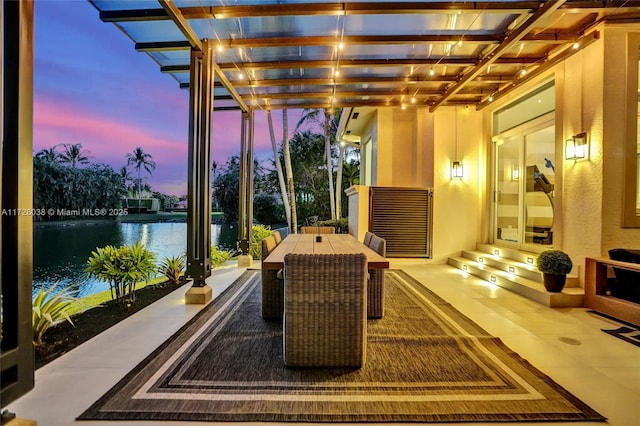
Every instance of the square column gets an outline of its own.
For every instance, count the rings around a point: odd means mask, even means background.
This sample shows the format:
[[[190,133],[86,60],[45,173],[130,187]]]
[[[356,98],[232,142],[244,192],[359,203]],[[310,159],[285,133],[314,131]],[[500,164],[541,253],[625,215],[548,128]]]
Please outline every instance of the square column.
[[[211,299],[211,291],[201,288],[206,286],[205,279],[211,275],[211,181],[210,177],[211,163],[211,140],[213,105],[214,50],[212,43],[208,40],[202,40],[202,50],[192,49],[191,54],[190,79],[189,145],[188,152],[188,201],[187,224],[187,262],[186,277],[193,280],[193,288],[188,291],[185,299],[187,303],[208,303]]]

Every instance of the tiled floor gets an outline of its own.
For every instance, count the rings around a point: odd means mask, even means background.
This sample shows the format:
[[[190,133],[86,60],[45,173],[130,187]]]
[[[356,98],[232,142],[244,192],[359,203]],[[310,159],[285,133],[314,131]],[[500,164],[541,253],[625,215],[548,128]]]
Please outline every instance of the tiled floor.
[[[392,259],[391,268],[401,268],[408,272],[492,334],[501,338],[510,347],[556,381],[609,419],[609,424],[616,426],[640,426],[640,348],[603,333],[601,328],[617,328],[620,324],[580,308],[551,309],[472,277],[463,277],[460,271],[445,265],[432,265],[423,260],[409,259]],[[191,422],[74,422],[75,418],[196,313],[202,307],[182,304],[182,292],[176,292],[37,371],[35,389],[7,408],[20,416],[36,420],[40,426],[84,425],[181,425],[196,426],[205,423]],[[243,271],[232,267],[215,271],[210,283],[214,290],[214,298]],[[575,425],[596,423],[570,423]]]

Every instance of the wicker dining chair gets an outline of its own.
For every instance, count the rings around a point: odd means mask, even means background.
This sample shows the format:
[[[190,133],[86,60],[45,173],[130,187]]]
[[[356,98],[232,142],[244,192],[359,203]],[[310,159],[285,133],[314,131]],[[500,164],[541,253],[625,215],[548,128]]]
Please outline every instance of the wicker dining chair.
[[[370,245],[371,240],[374,235],[372,232],[367,231],[365,234],[363,241],[363,244],[369,247]]]
[[[276,245],[280,243],[282,240],[282,239],[281,235],[279,231],[274,231],[272,234],[275,240],[276,244]]]
[[[367,314],[368,318],[382,318],[384,313],[384,281],[385,273],[384,269],[369,269],[369,278],[367,286],[368,303],[367,310]],[[372,235],[369,247],[380,255],[384,257],[386,256],[386,240],[376,235]]]
[[[367,316],[366,271],[367,260],[365,254],[286,254],[284,262],[285,290],[283,328],[283,352],[284,362],[287,367],[361,367],[366,361]]]
[[[262,268],[262,314],[263,318],[278,318],[282,317],[283,309],[284,287],[283,279],[278,277],[278,269],[266,269]],[[272,234],[262,240],[262,252],[261,259],[263,260],[277,247],[276,239]]]
[[[331,226],[302,226],[301,229],[301,234],[335,234],[335,227]]]

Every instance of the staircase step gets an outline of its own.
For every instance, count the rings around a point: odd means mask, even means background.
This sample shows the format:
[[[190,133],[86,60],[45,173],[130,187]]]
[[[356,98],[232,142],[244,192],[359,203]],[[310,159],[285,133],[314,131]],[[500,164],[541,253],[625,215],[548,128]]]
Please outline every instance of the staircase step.
[[[542,273],[538,271],[535,266],[510,259],[511,258],[499,257],[485,252],[477,251],[463,251],[461,256],[479,263],[483,263],[494,268],[502,270],[508,273],[542,283],[543,281]],[[479,262],[481,258],[483,262]]]
[[[489,244],[477,244],[477,250],[470,253],[477,258],[482,256],[485,262],[490,262],[491,265],[500,269],[510,272],[509,266],[516,270],[515,274],[543,283],[543,274],[536,268],[537,253],[522,251]],[[574,265],[573,270],[567,275],[565,288],[580,288],[578,273],[579,265]],[[498,265],[500,262],[504,262],[504,267]]]
[[[584,298],[584,289],[580,288],[564,288],[561,293],[554,293],[548,292],[540,282],[522,277],[516,275],[494,267],[487,264],[477,262],[465,257],[454,257],[448,259],[448,264],[487,281],[516,293],[549,307],[582,307]]]

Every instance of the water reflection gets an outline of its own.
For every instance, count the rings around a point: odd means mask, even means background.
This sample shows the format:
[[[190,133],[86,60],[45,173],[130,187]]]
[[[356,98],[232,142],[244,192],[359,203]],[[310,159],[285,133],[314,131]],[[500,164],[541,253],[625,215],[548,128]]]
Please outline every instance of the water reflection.
[[[42,287],[46,288],[58,281],[62,284],[81,283],[78,295],[83,296],[93,293],[108,290],[108,284],[92,279],[87,279],[84,270],[88,258],[96,248],[108,245],[129,245],[139,241],[143,242],[148,249],[155,253],[158,260],[162,260],[166,256],[176,256],[184,253],[186,246],[186,223],[115,223],[83,224],[74,224],[70,226],[42,228],[34,228],[34,268],[33,287],[35,292]],[[236,248],[237,230],[227,225],[212,225],[212,243],[228,249]]]

